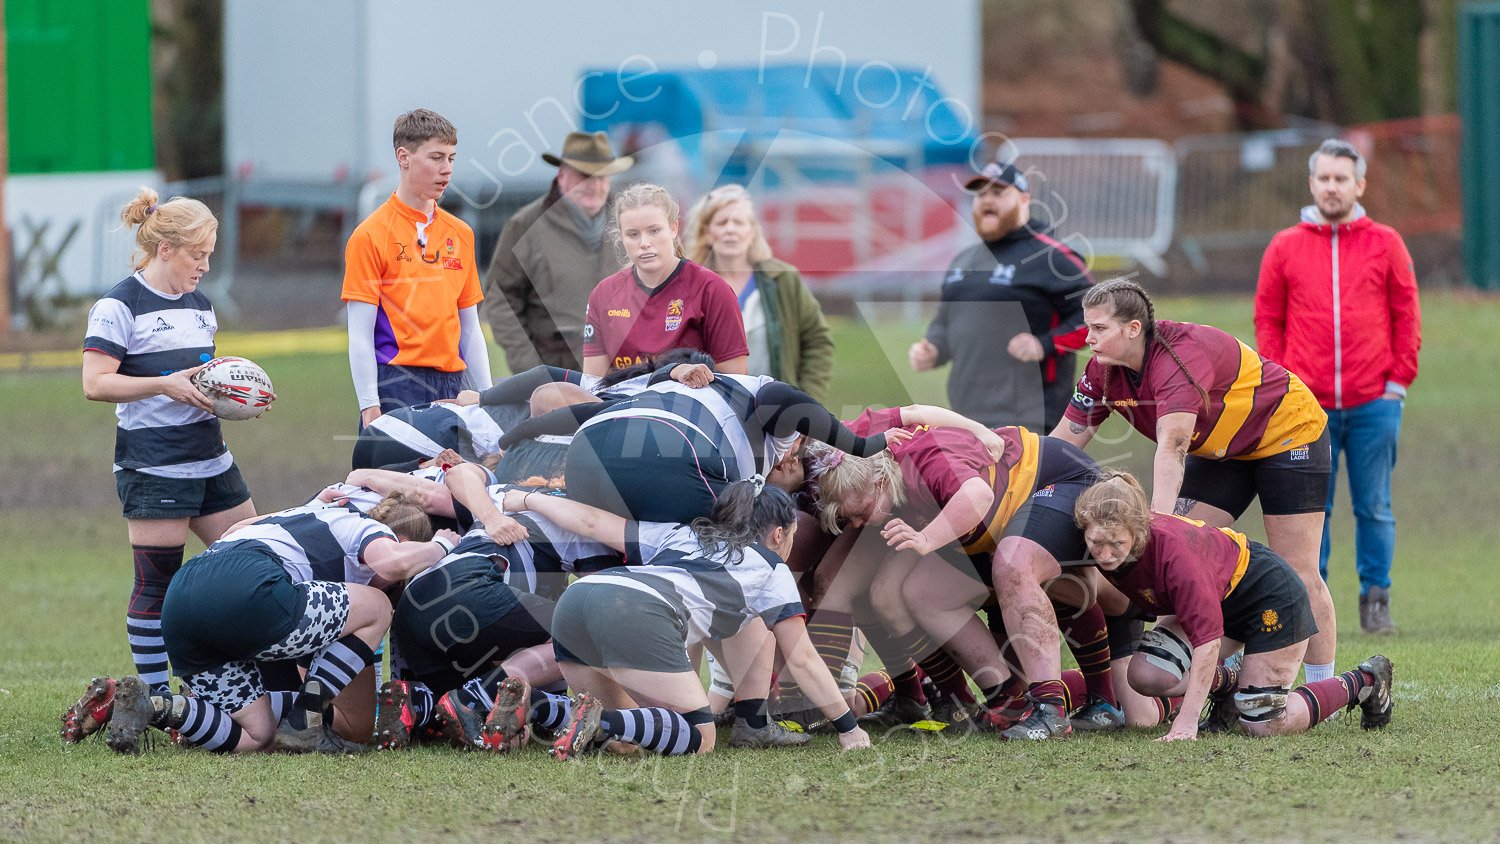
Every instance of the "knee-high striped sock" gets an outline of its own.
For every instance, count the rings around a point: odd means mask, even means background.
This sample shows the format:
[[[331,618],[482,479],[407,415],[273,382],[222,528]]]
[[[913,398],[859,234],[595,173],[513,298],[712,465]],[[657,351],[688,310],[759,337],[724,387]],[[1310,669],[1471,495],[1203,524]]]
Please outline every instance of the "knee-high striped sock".
[[[1086,675],[1078,669],[1067,669],[1062,672],[1061,679],[1068,692],[1068,701],[1073,702],[1081,702],[1085,700],[1088,694],[1089,686]]]
[[[315,656],[308,670],[306,681],[295,705],[305,711],[322,711],[331,706],[333,700],[356,676],[373,662],[374,654],[369,645],[352,634],[342,637],[329,645]]]
[[[1374,677],[1366,672],[1356,669],[1328,679],[1313,682],[1297,688],[1293,692],[1302,697],[1309,711],[1309,727],[1318,724],[1343,708],[1360,702],[1370,694],[1370,690],[1376,682]]]
[[[854,623],[851,614],[830,611],[818,611],[808,623],[808,635],[815,648],[829,670],[836,678],[841,676],[843,667],[849,655],[854,633]]]
[[[170,580],[183,563],[184,545],[170,547],[132,545],[134,584],[126,616],[127,637],[137,673],[155,693],[167,693],[170,676],[166,649],[160,630],[161,608]]]
[[[903,636],[892,636],[878,626],[864,628],[873,649],[892,678],[896,695],[914,700],[920,703],[927,703],[926,696],[922,689],[921,682],[913,656],[916,645],[927,639],[918,627]]]
[[[681,755],[696,752],[701,744],[701,734],[683,715],[665,708],[654,707],[637,709],[607,710],[601,716],[601,728],[611,737],[636,744],[649,751],[668,756]]]
[[[172,698],[171,722],[181,724],[178,728],[182,737],[190,744],[217,753],[232,753],[242,737],[242,729],[228,714],[200,698],[177,695]]]
[[[862,706],[864,711],[855,713],[856,715],[872,713],[881,706],[894,692],[894,684],[890,674],[884,671],[877,671],[861,676],[858,680],[855,687],[857,702]]]
[[[1150,698],[1156,706],[1159,716],[1157,723],[1161,724],[1166,723],[1174,719],[1180,711],[1183,700],[1182,696],[1160,696]]]
[[[273,718],[278,724],[282,717],[293,707],[297,695],[296,691],[272,691],[267,693],[270,703]]]
[[[1112,685],[1110,650],[1108,631],[1104,612],[1095,604],[1084,610],[1054,605],[1058,615],[1060,630],[1086,681],[1088,693],[1098,696],[1113,706],[1118,706]]]
[[[567,725],[571,717],[571,700],[565,695],[560,695],[533,688],[531,696],[530,720],[535,725],[552,733]]]
[[[497,666],[490,671],[466,681],[455,691],[461,702],[482,714],[490,713],[500,684],[508,677],[508,673],[502,668]]]
[[[950,697],[957,699],[962,705],[972,705],[975,701],[964,673],[945,648],[937,647],[917,661],[919,666],[946,700]],[[924,642],[930,644],[930,640],[924,638]]]

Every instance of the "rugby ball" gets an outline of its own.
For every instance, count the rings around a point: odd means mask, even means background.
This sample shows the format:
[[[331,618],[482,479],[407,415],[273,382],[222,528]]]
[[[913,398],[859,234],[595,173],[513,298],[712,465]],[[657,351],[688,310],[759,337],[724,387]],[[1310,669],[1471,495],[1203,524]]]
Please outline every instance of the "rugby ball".
[[[240,357],[226,356],[211,360],[193,376],[194,385],[213,402],[213,415],[226,420],[243,420],[258,417],[268,409],[275,397],[272,383],[264,370],[252,361]]]

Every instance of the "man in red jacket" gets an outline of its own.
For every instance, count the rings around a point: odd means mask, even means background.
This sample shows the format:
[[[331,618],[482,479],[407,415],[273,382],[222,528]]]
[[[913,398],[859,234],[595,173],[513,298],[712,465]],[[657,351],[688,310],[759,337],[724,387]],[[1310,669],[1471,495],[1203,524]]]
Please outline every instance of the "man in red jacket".
[[[1347,456],[1350,491],[1356,520],[1356,565],[1361,584],[1360,613],[1362,630],[1371,633],[1395,632],[1389,611],[1390,570],[1395,547],[1395,522],[1391,507],[1390,478],[1395,464],[1403,401],[1417,373],[1420,342],[1420,309],[1412,259],[1397,231],[1368,219],[1358,201],[1365,188],[1366,162],[1357,150],[1341,140],[1329,139],[1310,158],[1310,186],[1315,204],[1303,209],[1301,224],[1278,233],[1263,256],[1255,304],[1255,324],[1260,353],[1292,370],[1306,382],[1328,414],[1334,464],[1327,505],[1320,563],[1325,580],[1330,549],[1329,530],[1340,451]]]

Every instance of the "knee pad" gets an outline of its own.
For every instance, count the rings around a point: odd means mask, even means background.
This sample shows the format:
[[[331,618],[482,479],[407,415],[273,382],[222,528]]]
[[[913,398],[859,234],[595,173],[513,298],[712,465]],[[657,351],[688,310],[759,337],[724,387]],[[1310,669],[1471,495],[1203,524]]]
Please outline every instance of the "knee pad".
[[[1247,723],[1266,723],[1276,721],[1284,717],[1289,690],[1287,687],[1272,687],[1250,686],[1235,694],[1234,701],[1239,712],[1241,720]]]
[[[712,724],[714,720],[713,712],[707,707],[703,707],[692,711],[681,714],[685,721],[690,725],[695,727],[706,724]]]
[[[1141,635],[1137,649],[1150,665],[1174,675],[1179,680],[1187,674],[1192,662],[1192,646],[1174,632],[1158,626],[1146,631]]]
[[[1105,616],[1111,659],[1116,660],[1131,656],[1137,649],[1144,635],[1144,623],[1141,619],[1122,616]]]

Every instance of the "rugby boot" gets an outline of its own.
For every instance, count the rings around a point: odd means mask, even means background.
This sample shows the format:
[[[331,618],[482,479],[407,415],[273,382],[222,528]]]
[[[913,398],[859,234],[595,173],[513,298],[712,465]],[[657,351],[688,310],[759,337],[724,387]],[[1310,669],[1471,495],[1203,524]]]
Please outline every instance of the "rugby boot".
[[[1198,730],[1200,734],[1234,733],[1238,731],[1240,721],[1238,708],[1233,699],[1238,688],[1238,678],[1243,660],[1243,651],[1237,651],[1221,663],[1233,674],[1228,689],[1217,694],[1210,694],[1202,718],[1199,723]]]
[[[768,721],[766,725],[758,728],[752,727],[743,719],[736,718],[731,729],[730,746],[736,748],[775,748],[803,746],[811,742],[812,738],[808,733],[792,731],[777,721]]]
[[[901,695],[892,695],[877,709],[860,718],[859,723],[866,728],[882,728],[907,725],[921,721],[934,719],[932,709],[926,702],[918,702],[913,698]]]
[[[375,744],[378,749],[404,749],[411,744],[416,719],[410,705],[410,693],[408,681],[390,680],[381,685],[378,696],[378,708],[374,734]]]
[[[1020,721],[1002,732],[1002,738],[1006,740],[1025,740],[1038,741],[1067,736],[1072,733],[1072,727],[1063,706],[1044,702],[1033,702],[1030,713]]]
[[[371,746],[350,741],[337,734],[330,723],[326,721],[318,713],[311,713],[307,719],[309,727],[297,728],[285,719],[280,722],[270,750],[274,752],[298,754],[305,753],[316,753],[332,755],[356,755],[369,751]]]
[[[333,708],[331,702],[318,710],[296,710],[283,718],[279,723],[270,748],[271,752],[290,753],[319,753],[333,755],[353,755],[369,751],[370,746],[347,740],[337,734],[333,727]],[[309,680],[304,686],[304,694],[319,695],[320,683],[316,680]]]
[[[161,720],[161,714],[167,707],[167,701],[158,696],[153,696],[147,684],[138,676],[129,676],[119,680],[116,685],[112,710],[106,731],[106,743],[114,752],[137,755],[143,751],[147,730]]]
[[[71,744],[77,743],[103,728],[110,719],[117,688],[117,681],[109,676],[94,678],[78,701],[69,707],[62,715],[61,737],[64,743]]]
[[[454,747],[464,749],[483,749],[483,724],[478,712],[460,701],[454,691],[449,691],[438,700],[436,706],[438,719],[443,737]]]
[[[483,748],[500,753],[518,751],[525,747],[531,737],[530,716],[531,687],[525,679],[518,677],[508,677],[500,684],[493,706],[481,728]]]
[[[973,712],[979,706],[962,703],[956,696],[939,696],[931,706],[931,720],[944,725],[945,730],[953,732],[966,732],[978,730],[978,725],[973,716]]]
[[[1077,708],[1069,717],[1070,724],[1074,730],[1083,732],[1112,731],[1123,729],[1125,720],[1123,711],[1097,695],[1090,694],[1083,706]]]
[[[1389,604],[1389,588],[1372,587],[1360,596],[1359,604],[1361,627],[1364,633],[1378,635],[1396,634],[1397,628],[1390,615]]]
[[[1368,730],[1383,728],[1390,722],[1393,708],[1391,692],[1393,680],[1393,666],[1391,660],[1382,655],[1375,655],[1358,665],[1359,670],[1370,673],[1375,679],[1374,684],[1366,690],[1358,704],[1361,709],[1361,728]]]
[[[604,707],[602,703],[587,693],[580,693],[573,701],[571,719],[554,743],[551,750],[552,757],[561,761],[577,758],[596,749],[596,742],[600,733],[600,723]]]

